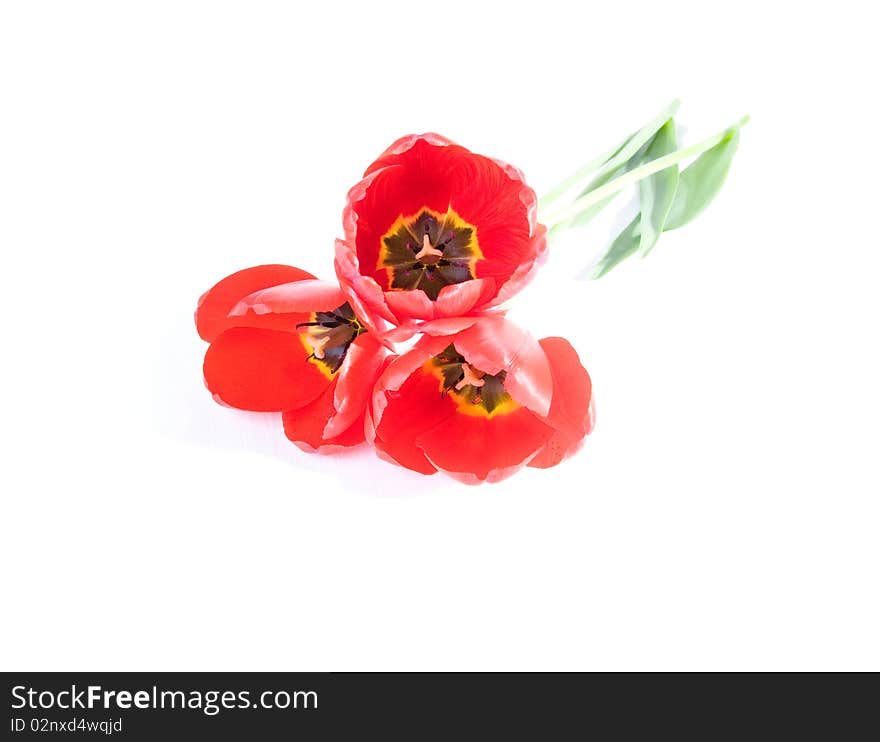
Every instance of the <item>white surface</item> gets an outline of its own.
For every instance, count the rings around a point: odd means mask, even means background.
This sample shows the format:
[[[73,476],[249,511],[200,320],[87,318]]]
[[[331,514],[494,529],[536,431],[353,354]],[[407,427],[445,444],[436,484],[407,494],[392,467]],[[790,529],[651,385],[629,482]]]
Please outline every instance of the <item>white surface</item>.
[[[4,311],[2,518],[2,669],[880,669],[878,581],[878,305],[876,28],[858,2],[786,12],[772,4],[636,3],[578,10],[578,3],[447,3],[422,11],[417,4],[7,3],[0,10],[0,234]],[[405,132],[434,130],[521,167],[540,192],[678,97],[684,99],[680,118],[693,142],[751,113],[728,183],[710,210],[682,231],[664,235],[648,261],[630,261],[597,283],[575,283],[568,276],[604,244],[612,218],[554,248],[546,270],[514,305],[513,317],[541,335],[562,333],[572,340],[594,379],[599,424],[581,455],[552,471],[526,471],[501,485],[472,488],[388,466],[366,451],[339,458],[310,458],[285,441],[278,416],[242,414],[216,405],[201,385],[204,347],[191,323],[198,294],[235,269],[266,262],[288,262],[328,277],[345,191],[383,147]]]

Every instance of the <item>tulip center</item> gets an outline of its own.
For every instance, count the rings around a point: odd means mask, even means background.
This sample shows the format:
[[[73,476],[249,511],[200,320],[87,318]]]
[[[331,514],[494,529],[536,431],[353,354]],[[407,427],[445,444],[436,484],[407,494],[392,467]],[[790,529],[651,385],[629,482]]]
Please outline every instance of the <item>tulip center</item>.
[[[376,270],[386,270],[390,290],[423,290],[431,300],[436,300],[441,289],[445,286],[476,278],[476,264],[483,256],[477,241],[476,228],[466,222],[450,207],[444,215],[425,208],[412,216],[398,218],[382,238]]]
[[[505,414],[513,411],[519,407],[505,390],[504,383],[507,373],[503,371],[493,375],[487,374],[469,362],[455,349],[454,345],[449,345],[442,353],[428,361],[426,365],[429,371],[439,377],[440,383],[439,389],[441,396],[451,396],[458,405],[459,411],[469,415],[491,417],[497,414]]]
[[[356,316],[350,304],[347,302],[334,310],[327,312],[315,312],[311,314],[309,322],[300,323],[297,327],[300,333],[300,337],[306,349],[310,351],[309,360],[319,366],[323,373],[329,377],[339,370],[351,343],[366,330]]]

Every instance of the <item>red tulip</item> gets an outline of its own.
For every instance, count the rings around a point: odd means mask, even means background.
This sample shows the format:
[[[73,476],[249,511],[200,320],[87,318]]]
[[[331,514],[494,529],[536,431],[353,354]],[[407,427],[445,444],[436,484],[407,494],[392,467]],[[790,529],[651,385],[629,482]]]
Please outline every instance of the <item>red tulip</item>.
[[[546,254],[546,228],[536,223],[536,197],[519,170],[500,161],[477,155],[437,134],[405,136],[393,144],[365,172],[364,179],[350,190],[344,214],[345,240],[336,241],[336,272],[355,309],[359,306],[402,328],[430,330],[425,324],[437,319],[479,314],[511,297],[528,281]]]
[[[369,332],[365,320],[352,309],[339,285],[317,280],[313,275],[292,266],[264,265],[240,271],[225,278],[200,298],[195,317],[198,334],[211,344],[204,357],[205,384],[219,403],[245,410],[282,412],[285,434],[303,450],[326,452],[363,443],[365,410],[373,385],[387,353],[376,337]]]
[[[493,315],[474,320],[469,328],[447,337],[424,336],[411,350],[391,361],[378,379],[367,418],[367,435],[383,458],[426,475],[441,470],[466,483],[498,482],[526,465],[539,468],[554,466],[579,449],[593,425],[591,382],[574,349],[564,338],[550,337],[539,341],[501,316]]]

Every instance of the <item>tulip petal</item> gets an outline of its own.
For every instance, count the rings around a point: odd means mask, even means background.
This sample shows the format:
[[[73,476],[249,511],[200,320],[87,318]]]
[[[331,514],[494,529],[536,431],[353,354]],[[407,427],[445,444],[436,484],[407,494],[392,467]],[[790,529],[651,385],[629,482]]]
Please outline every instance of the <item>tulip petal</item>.
[[[309,453],[332,453],[344,448],[352,447],[364,442],[364,411],[336,436],[327,435],[326,428],[328,421],[335,414],[334,395],[338,383],[329,385],[315,400],[298,409],[284,411],[282,415],[285,435],[302,450]]]
[[[366,406],[365,423],[365,435],[367,442],[373,445],[375,438],[375,429],[376,425],[374,418],[372,404],[372,398]],[[378,379],[380,379],[390,364],[399,357],[395,355],[387,355],[384,359],[377,376],[377,380],[374,386],[374,391],[378,386]]]
[[[544,225],[538,225],[533,240],[533,257],[516,268],[512,275],[500,288],[496,296],[486,304],[486,309],[501,305],[515,295],[533,279],[538,269],[547,261],[547,241],[546,236],[547,230]]]
[[[387,166],[384,161],[388,157],[401,154],[412,148],[418,141],[424,141],[434,146],[446,146],[455,144],[453,141],[437,133],[427,132],[429,133],[405,135],[391,144],[367,170],[364,174],[366,176],[383,167]]]
[[[236,408],[257,411],[278,411],[300,407],[314,400],[331,382],[315,365],[307,360],[309,355],[298,334],[270,329],[246,327],[233,327],[220,334],[206,351],[203,369],[206,385],[218,401]]]
[[[343,240],[337,240],[335,244],[335,253],[334,266],[340,285],[347,295],[356,315],[362,320],[371,332],[381,333],[380,318],[393,324],[397,324],[397,319],[386,304],[382,287],[372,278],[360,274],[358,258],[353,247]]]
[[[397,326],[391,328],[384,332],[381,339],[391,343],[390,350],[395,350],[393,343],[399,343],[408,341],[416,334],[421,331],[422,322],[408,319],[402,322]]]
[[[549,412],[553,390],[553,383],[548,360],[541,346],[529,333],[501,316],[486,316],[453,338],[456,349],[473,365],[489,374],[496,374],[503,370],[508,371],[504,383],[505,389],[515,401],[544,417]]]
[[[367,333],[355,339],[348,348],[346,356],[340,369],[334,394],[333,411],[323,432],[324,437],[328,439],[339,436],[358,419],[362,418],[369,401],[378,374],[383,365],[386,353],[380,343]]]
[[[385,392],[398,392],[407,379],[429,359],[441,353],[449,345],[449,339],[442,337],[435,337],[423,336],[411,350],[390,360],[377,380],[373,397],[373,413],[377,425],[379,424],[386,402]]]
[[[423,450],[428,460],[436,467],[446,472],[466,475],[463,481],[496,481],[512,474],[527,463],[555,432],[531,411],[522,407],[510,413],[489,417],[469,415],[458,413],[448,416],[416,438],[415,445]]]
[[[523,464],[518,464],[513,466],[494,469],[484,478],[480,478],[478,475],[468,472],[460,472],[443,470],[444,474],[464,484],[472,486],[488,483],[490,484],[500,482],[517,473],[523,468]]]
[[[549,360],[553,381],[553,399],[547,421],[556,431],[536,457],[529,462],[529,466],[537,468],[548,468],[554,466],[577,451],[582,446],[585,436],[591,431],[593,423],[591,378],[581,363],[577,353],[567,340],[558,336],[541,339],[540,344]]]
[[[457,317],[467,314],[477,305],[485,303],[495,295],[495,281],[490,278],[482,278],[449,285],[440,290],[435,306],[436,317]],[[388,293],[389,303],[393,293]],[[418,292],[411,291],[406,293],[413,294]],[[432,319],[429,315],[426,319]]]
[[[422,347],[421,351],[415,349],[391,362],[376,384],[371,415],[375,447],[386,458],[405,467],[424,474],[433,474],[436,470],[414,442],[417,436],[450,415],[455,414],[456,404],[450,397],[441,395],[437,377],[419,368],[435,353]]]
[[[210,342],[224,331],[232,327],[259,327],[282,330],[295,331],[295,325],[303,319],[299,316],[289,317],[280,316],[266,317],[258,317],[254,315],[243,317],[228,317],[230,310],[244,297],[256,291],[281,284],[311,279],[315,279],[313,275],[296,267],[275,264],[257,266],[239,271],[224,278],[202,296],[199,300],[195,316],[197,330],[201,338]]]
[[[229,313],[231,317],[246,315],[250,310],[258,315],[331,311],[343,305],[347,299],[344,293],[337,284],[313,279],[287,283],[259,290],[248,295],[236,304]]]
[[[468,317],[450,317],[432,320],[428,322],[422,323],[417,326],[418,331],[428,335],[439,336],[447,336],[456,334],[472,326],[480,320],[480,316],[472,316]]]
[[[424,291],[420,289],[392,291],[385,292],[385,300],[388,306],[397,317],[403,317],[427,320],[433,319],[435,314],[434,304]]]

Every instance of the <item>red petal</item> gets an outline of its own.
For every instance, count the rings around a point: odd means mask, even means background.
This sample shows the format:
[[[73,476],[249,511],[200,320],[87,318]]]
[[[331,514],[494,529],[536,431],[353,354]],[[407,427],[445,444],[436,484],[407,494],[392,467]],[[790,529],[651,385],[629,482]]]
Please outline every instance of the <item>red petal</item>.
[[[501,287],[494,299],[487,303],[485,308],[491,308],[502,304],[516,294],[530,282],[539,268],[547,261],[547,228],[543,225],[537,225],[532,241],[532,258],[522,263]]]
[[[263,265],[242,270],[223,279],[201,297],[195,315],[197,330],[201,338],[211,343],[222,331],[234,327],[248,326],[290,330],[302,319],[297,317],[258,317],[252,316],[231,318],[227,316],[231,309],[244,297],[258,290],[277,285],[307,279],[314,279],[314,275],[295,267],[280,265]]]
[[[545,444],[555,431],[530,410],[524,408],[490,417],[462,414],[455,400],[449,395],[441,395],[439,378],[423,368],[425,362],[442,351],[450,341],[449,337],[424,336],[412,350],[389,363],[377,382],[369,421],[370,435],[379,454],[417,472],[432,473],[438,467],[465,481],[497,481],[517,471]],[[512,364],[516,369],[518,356],[513,353]],[[541,348],[537,346],[541,357],[546,361]]]
[[[334,409],[323,433],[328,439],[341,435],[356,420],[363,417],[366,408],[378,374],[383,365],[386,354],[381,344],[368,334],[359,336],[349,347],[339,373],[334,395]]]
[[[320,312],[333,310],[344,304],[348,300],[338,284],[312,279],[287,283],[259,290],[244,297],[230,310],[230,317],[244,316],[251,310],[258,315]]]
[[[206,385],[218,401],[241,409],[259,411],[278,411],[300,407],[314,400],[331,382],[317,366],[307,360],[309,353],[304,347],[298,334],[261,328],[238,327],[226,330],[214,340],[205,355],[204,372]]]
[[[449,340],[443,337],[436,337],[423,336],[412,349],[400,356],[392,358],[386,365],[376,383],[372,402],[373,414],[377,426],[381,422],[383,413],[388,399],[386,392],[392,393],[392,397],[397,397],[402,386],[426,361],[442,352],[449,345]]]
[[[552,378],[547,358],[539,343],[528,333],[504,318],[492,315],[484,317],[452,339],[456,348],[472,365],[489,374],[496,374],[503,370],[508,371],[504,383],[505,389],[515,401],[544,417],[549,412],[553,390]]]
[[[448,396],[441,396],[437,377],[430,373],[423,372],[420,368],[407,377],[396,393],[381,390],[382,380],[377,384],[382,403],[373,407],[373,421],[375,425],[374,445],[382,454],[405,467],[424,474],[433,474],[437,470],[414,443],[418,435],[456,412],[456,403]],[[392,378],[401,371],[392,363],[381,378]]]
[[[496,481],[512,474],[525,464],[546,442],[553,433],[552,429],[527,408],[520,408],[508,414],[500,414],[490,418],[456,412],[417,437],[415,444],[423,450],[429,461],[437,467],[447,472],[469,475],[480,481]],[[472,481],[472,477],[464,477],[464,481]]]
[[[325,433],[325,426],[335,412],[334,401],[335,384],[331,384],[320,396],[305,406],[295,410],[285,410],[282,416],[285,435],[301,449],[310,453],[332,453],[342,448],[354,446],[364,442],[364,411],[349,426],[338,435],[327,437]]]
[[[549,360],[553,381],[553,398],[547,421],[556,431],[536,457],[529,462],[529,467],[548,468],[554,466],[578,450],[592,427],[592,393],[591,380],[573,347],[562,337],[549,337],[541,340],[540,344]]]

